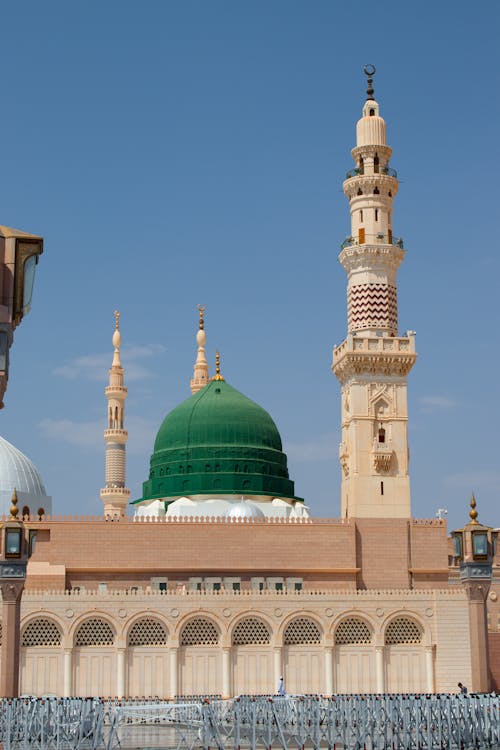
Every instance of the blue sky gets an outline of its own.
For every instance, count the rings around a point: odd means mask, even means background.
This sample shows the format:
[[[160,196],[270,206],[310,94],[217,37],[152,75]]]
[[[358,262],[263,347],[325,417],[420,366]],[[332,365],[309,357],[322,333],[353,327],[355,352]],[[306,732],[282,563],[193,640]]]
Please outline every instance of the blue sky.
[[[147,476],[154,435],[165,414],[187,396],[195,353],[196,304],[205,303],[209,354],[220,348],[226,380],[270,411],[281,431],[297,491],[320,517],[339,515],[339,387],[330,370],[332,348],[346,333],[345,273],[337,261],[340,243],[350,233],[348,206],[341,190],[364,98],[363,64],[376,64],[375,88],[401,184],[394,208],[394,232],[404,237],[407,255],[399,274],[400,330],[416,329],[419,358],[409,380],[411,474],[413,515],[430,518],[440,506],[448,509],[450,527],[463,523],[471,490],[476,492],[481,521],[499,526],[500,444],[498,185],[499,63],[500,7],[497,2],[352,3],[284,0],[241,2],[22,2],[3,5],[0,223],[44,235],[45,252],[38,267],[32,311],[16,333],[1,433],[36,462],[58,513],[100,514],[104,464],[105,384],[110,363],[114,308],[122,312],[123,362],[127,369],[128,483],[135,498]]]

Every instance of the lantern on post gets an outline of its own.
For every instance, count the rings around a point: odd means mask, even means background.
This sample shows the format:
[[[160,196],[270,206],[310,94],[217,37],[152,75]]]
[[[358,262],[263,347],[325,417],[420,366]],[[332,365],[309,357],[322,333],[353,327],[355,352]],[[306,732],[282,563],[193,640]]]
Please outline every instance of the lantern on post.
[[[2,593],[2,644],[1,648],[2,662],[2,668],[0,674],[0,697],[14,698],[19,695],[20,620],[21,599],[25,584],[28,553],[28,548],[23,521],[18,519],[19,510],[17,506],[18,500],[16,490],[14,489],[9,519],[4,523],[1,530],[0,569],[0,589]]]

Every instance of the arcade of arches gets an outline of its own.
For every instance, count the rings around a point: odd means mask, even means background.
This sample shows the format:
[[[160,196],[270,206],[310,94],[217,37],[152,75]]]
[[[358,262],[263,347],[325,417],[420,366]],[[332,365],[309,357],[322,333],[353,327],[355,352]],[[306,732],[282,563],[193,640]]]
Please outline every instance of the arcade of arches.
[[[387,620],[376,630],[368,618],[359,613],[340,618],[327,631],[319,619],[305,614],[290,617],[278,629],[265,617],[254,614],[236,618],[224,632],[217,620],[203,614],[188,617],[175,631],[159,616],[150,614],[134,618],[125,629],[113,622],[112,618],[99,615],[86,616],[69,629],[52,617],[38,616],[27,618],[22,627],[21,694],[58,694],[64,684],[64,695],[173,696],[180,695],[207,694],[228,696],[242,693],[273,694],[282,674],[288,693],[360,693],[391,691],[425,692],[435,690],[435,669],[431,636],[419,618],[412,614],[399,614]]]

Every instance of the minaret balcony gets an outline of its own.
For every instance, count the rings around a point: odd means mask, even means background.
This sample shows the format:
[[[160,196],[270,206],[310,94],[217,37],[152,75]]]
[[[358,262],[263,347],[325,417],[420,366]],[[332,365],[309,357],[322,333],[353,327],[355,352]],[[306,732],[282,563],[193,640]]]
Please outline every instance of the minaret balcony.
[[[128,436],[128,431],[123,429],[117,428],[110,428],[105,430],[104,431],[104,437],[105,441],[109,441],[123,443],[127,442]]]
[[[404,241],[402,237],[391,237],[390,235],[380,232],[373,235],[365,235],[365,242],[361,243],[357,239],[352,236],[347,237],[342,243],[340,247],[341,251],[349,247],[374,244],[379,244],[390,245],[404,250]]]
[[[373,174],[380,174],[389,176],[397,179],[397,171],[390,167],[386,166],[373,166]],[[350,170],[346,173],[346,179],[350,179],[365,174],[364,167],[357,167]]]
[[[375,436],[371,453],[373,461],[374,468],[377,473],[387,473],[390,469],[391,460],[394,452],[392,445],[392,441],[380,442]]]
[[[406,377],[415,363],[417,356],[415,349],[415,332],[408,332],[406,336],[401,337],[391,336],[377,336],[374,331],[374,335],[362,334],[349,334],[345,340],[338,346],[334,347],[332,369],[335,375],[341,383],[345,383],[349,378],[360,374],[383,375]]]

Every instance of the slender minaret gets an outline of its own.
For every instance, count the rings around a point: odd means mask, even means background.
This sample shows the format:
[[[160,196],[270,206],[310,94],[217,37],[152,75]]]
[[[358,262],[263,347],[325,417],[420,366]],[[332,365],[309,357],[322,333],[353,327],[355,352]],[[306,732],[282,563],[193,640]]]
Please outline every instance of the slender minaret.
[[[206,334],[204,328],[204,318],[205,306],[198,305],[199,317],[199,330],[197,331],[196,340],[198,345],[198,349],[196,361],[194,365],[193,377],[190,381],[190,389],[193,394],[197,392],[209,383],[209,370],[205,352],[206,338]]]
[[[101,489],[100,497],[104,505],[104,516],[113,517],[125,515],[131,491],[125,486],[126,478],[126,444],[128,437],[128,433],[124,428],[125,402],[128,390],[124,385],[124,371],[121,364],[120,355],[121,335],[119,329],[119,321],[120,313],[115,310],[115,329],[112,339],[114,354],[111,368],[109,372],[109,384],[104,391],[108,402],[108,426],[104,433],[106,449],[105,488]]]
[[[373,81],[374,67],[370,65],[363,69],[368,78],[367,98],[357,128],[357,142],[352,154],[356,167],[348,173],[342,188],[350,203],[351,234],[342,245],[339,259],[347,273],[348,333],[346,340],[333,351],[333,371],[340,382],[342,391],[342,440],[340,446],[340,460],[343,475],[341,497],[343,517],[410,517],[409,455],[407,429],[407,376],[416,360],[414,331],[398,337],[398,320],[396,274],[405,254],[402,240],[393,237],[392,203],[398,189],[397,173],[388,166],[392,150],[386,143],[386,126],[379,114],[379,106],[374,98]]]

